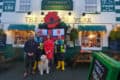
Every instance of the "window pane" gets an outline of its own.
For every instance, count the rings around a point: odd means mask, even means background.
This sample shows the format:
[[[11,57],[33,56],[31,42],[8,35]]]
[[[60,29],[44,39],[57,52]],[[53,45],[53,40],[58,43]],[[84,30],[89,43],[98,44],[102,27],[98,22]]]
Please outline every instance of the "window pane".
[[[30,11],[31,4],[31,0],[20,0],[20,9],[19,7],[20,10],[18,11],[22,11],[25,12]]]
[[[97,0],[85,0],[85,11],[89,13],[93,13],[97,12]]]

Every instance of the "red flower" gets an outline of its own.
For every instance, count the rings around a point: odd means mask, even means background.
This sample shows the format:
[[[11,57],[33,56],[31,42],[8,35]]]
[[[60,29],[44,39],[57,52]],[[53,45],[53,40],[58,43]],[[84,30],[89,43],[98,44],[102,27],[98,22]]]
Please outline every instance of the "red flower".
[[[44,20],[48,27],[49,28],[54,28],[59,24],[60,20],[59,15],[58,17],[57,12],[50,12],[45,16]]]

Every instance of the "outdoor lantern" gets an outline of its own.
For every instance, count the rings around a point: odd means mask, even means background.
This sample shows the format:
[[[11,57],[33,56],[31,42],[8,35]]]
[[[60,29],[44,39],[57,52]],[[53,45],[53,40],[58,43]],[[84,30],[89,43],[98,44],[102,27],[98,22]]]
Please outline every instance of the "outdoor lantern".
[[[70,17],[72,13],[70,12],[68,14]]]
[[[82,13],[82,16],[85,16],[86,14],[87,13]]]
[[[27,12],[27,15],[31,15],[31,12]]]
[[[41,15],[44,15],[44,12],[41,12]]]

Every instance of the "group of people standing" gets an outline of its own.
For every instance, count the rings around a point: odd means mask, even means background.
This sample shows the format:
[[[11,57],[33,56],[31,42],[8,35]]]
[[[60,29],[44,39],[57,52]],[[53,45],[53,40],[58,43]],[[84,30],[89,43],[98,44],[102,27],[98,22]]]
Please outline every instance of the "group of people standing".
[[[62,40],[61,36],[58,36],[58,40],[54,41],[55,40],[52,40],[50,35],[47,36],[47,39],[42,40],[44,39],[41,36],[40,38],[40,34],[38,31],[35,35],[35,36],[32,34],[29,35],[29,39],[26,41],[24,46],[25,56],[24,55],[25,69],[24,76],[25,78],[28,74],[29,73],[34,74],[37,70],[37,65],[40,64],[41,60],[40,59],[41,55],[43,55],[43,54],[47,56],[47,58],[49,61],[49,66],[50,68],[55,66],[53,66],[54,64],[52,63],[56,62],[54,60],[55,57],[57,64],[56,69],[60,69],[64,71],[64,65],[65,67],[64,59],[65,47],[64,40]]]

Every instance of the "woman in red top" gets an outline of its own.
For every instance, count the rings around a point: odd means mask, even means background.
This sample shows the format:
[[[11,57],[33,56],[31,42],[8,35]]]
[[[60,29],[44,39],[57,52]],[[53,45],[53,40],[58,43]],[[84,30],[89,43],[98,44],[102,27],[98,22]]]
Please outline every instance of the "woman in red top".
[[[49,61],[49,66],[52,67],[53,62],[54,50],[54,41],[49,37],[51,36],[47,36],[47,38],[44,42],[44,50],[47,57]]]

